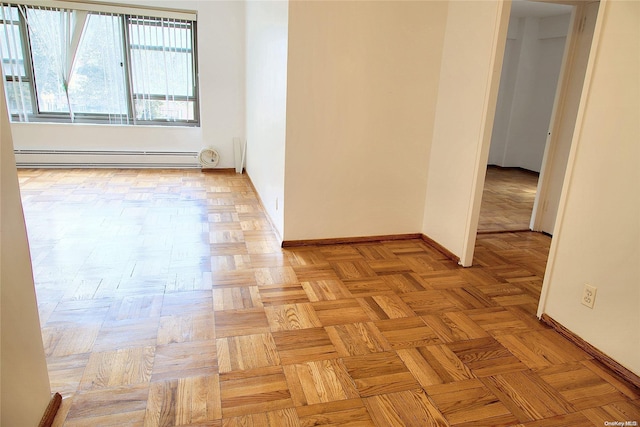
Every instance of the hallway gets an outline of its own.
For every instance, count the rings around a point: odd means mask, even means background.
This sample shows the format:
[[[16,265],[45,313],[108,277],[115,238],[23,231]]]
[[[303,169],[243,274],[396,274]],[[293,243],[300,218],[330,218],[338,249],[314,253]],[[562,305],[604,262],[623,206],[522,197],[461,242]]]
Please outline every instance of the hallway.
[[[494,166],[488,166],[483,193],[478,231],[479,233],[530,230],[529,226],[537,189],[538,175],[537,173],[517,168],[502,168]]]

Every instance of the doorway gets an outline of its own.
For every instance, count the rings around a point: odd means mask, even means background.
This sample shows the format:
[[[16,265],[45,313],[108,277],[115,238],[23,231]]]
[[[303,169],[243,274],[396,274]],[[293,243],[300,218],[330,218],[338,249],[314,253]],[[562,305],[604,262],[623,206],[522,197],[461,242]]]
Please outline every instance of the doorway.
[[[529,230],[551,117],[574,6],[528,1],[513,1],[511,9],[490,148],[477,233],[485,233]]]

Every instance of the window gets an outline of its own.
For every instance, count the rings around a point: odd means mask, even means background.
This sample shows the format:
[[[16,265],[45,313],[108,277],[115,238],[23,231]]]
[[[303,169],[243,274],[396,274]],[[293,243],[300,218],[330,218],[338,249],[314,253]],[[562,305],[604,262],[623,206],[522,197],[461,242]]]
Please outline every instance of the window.
[[[199,121],[197,91],[195,20],[90,10],[66,9],[8,4],[0,6],[0,46],[8,107],[13,121],[48,121],[89,123],[197,125]]]

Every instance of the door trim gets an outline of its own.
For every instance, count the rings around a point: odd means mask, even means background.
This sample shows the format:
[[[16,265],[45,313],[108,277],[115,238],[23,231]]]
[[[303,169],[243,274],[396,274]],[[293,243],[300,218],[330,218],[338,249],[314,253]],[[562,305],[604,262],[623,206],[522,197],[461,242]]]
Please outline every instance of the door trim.
[[[554,164],[557,160],[556,155],[558,137],[563,121],[563,116],[567,105],[569,86],[572,76],[571,72],[575,63],[582,22],[586,12],[586,4],[576,4],[573,10],[569,28],[572,30],[568,33],[560,73],[560,77],[555,96],[548,133],[543,156],[539,179],[530,222],[530,229],[534,231],[541,231],[546,207],[551,175],[549,172],[553,170]]]

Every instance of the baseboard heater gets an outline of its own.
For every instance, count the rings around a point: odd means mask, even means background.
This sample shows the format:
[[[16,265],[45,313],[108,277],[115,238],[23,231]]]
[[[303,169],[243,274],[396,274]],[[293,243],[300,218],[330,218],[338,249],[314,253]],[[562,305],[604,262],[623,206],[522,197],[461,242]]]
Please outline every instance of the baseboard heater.
[[[16,164],[18,168],[201,168],[197,158],[198,152],[141,151],[99,151],[49,150],[15,150]]]

